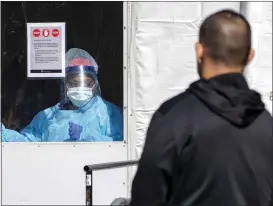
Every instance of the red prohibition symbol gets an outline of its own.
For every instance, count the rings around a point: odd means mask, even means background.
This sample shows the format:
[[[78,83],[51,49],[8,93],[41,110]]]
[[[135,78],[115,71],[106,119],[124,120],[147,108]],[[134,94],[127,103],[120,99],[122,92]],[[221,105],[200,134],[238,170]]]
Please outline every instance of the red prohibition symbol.
[[[34,29],[33,32],[33,36],[35,37],[39,37],[40,35],[40,30],[38,29]]]
[[[58,29],[53,29],[52,32],[52,36],[54,37],[58,37],[60,33]]]

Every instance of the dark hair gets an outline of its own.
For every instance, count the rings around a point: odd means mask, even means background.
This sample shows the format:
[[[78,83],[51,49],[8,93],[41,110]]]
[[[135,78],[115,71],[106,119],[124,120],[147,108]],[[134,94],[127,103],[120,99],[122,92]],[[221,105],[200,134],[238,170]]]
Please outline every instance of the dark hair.
[[[250,26],[248,22],[244,16],[234,11],[230,10],[222,10],[211,15],[205,19],[200,28],[199,35],[199,42],[204,46],[206,54],[213,60],[220,63],[230,66],[240,65],[245,66],[247,63],[249,54],[251,47],[251,30]]]

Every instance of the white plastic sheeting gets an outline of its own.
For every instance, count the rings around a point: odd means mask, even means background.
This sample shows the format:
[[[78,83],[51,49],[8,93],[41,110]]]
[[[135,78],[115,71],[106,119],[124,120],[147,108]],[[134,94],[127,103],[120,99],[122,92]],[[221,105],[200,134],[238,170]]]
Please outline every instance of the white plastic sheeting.
[[[242,9],[242,11],[249,21],[252,27],[252,32],[253,36],[252,40],[254,49],[255,49],[256,53],[254,60],[247,69],[249,73],[248,77],[250,86],[261,94],[266,105],[268,110],[272,113],[272,100],[270,100],[270,94],[272,91],[272,2],[245,2],[245,8]]]
[[[197,40],[199,27],[203,19],[208,15],[219,10],[229,8],[240,12],[240,2],[134,2],[132,5],[132,23],[130,49],[131,93],[135,94],[131,99],[131,110],[135,120],[134,124],[130,123],[131,137],[131,158],[140,157],[145,140],[147,129],[151,118],[153,114],[164,101],[182,92],[188,87],[190,83],[197,79],[196,64],[194,45]],[[250,66],[247,71],[247,76],[253,88],[259,88],[262,93],[271,90],[272,86],[272,71],[271,67],[272,57],[272,22],[272,6],[267,3],[261,3],[263,11],[256,11],[252,2],[245,2],[246,14],[252,23],[257,22],[258,28],[253,29],[259,31],[258,37],[253,39],[255,47],[258,51],[258,56],[255,60],[257,63]],[[269,101],[268,107],[272,107]]]

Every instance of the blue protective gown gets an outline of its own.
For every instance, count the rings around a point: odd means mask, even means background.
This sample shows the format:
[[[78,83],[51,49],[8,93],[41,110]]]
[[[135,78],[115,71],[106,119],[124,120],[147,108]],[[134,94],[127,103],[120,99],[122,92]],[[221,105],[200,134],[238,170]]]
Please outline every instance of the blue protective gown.
[[[121,109],[113,104],[104,100],[99,96],[92,98],[90,102],[78,110],[60,110],[60,103],[37,114],[29,125],[25,128],[20,133],[16,131],[7,129],[2,125],[2,142],[52,142],[75,141],[70,139],[69,132],[69,121],[82,126],[83,128],[80,139],[76,141],[85,142],[115,141],[123,141],[123,121]]]

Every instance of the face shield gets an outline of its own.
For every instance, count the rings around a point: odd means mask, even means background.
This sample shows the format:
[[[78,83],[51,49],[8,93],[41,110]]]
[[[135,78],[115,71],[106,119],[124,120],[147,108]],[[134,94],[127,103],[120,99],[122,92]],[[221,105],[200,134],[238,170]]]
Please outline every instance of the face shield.
[[[73,66],[71,67],[67,67],[66,70],[66,76],[65,80],[66,88],[68,89],[72,88],[81,87],[93,89],[95,87],[96,83],[96,81],[94,77],[95,75],[94,76],[95,72],[92,76],[92,73],[93,67],[87,66]]]
[[[68,51],[66,57],[68,63],[66,69],[65,85],[66,91],[66,97],[77,107],[81,107],[88,103],[94,96],[99,96],[101,95],[99,83],[97,77],[98,66],[92,57],[86,52],[82,50],[78,49],[72,49]],[[69,59],[69,56],[73,57]]]

